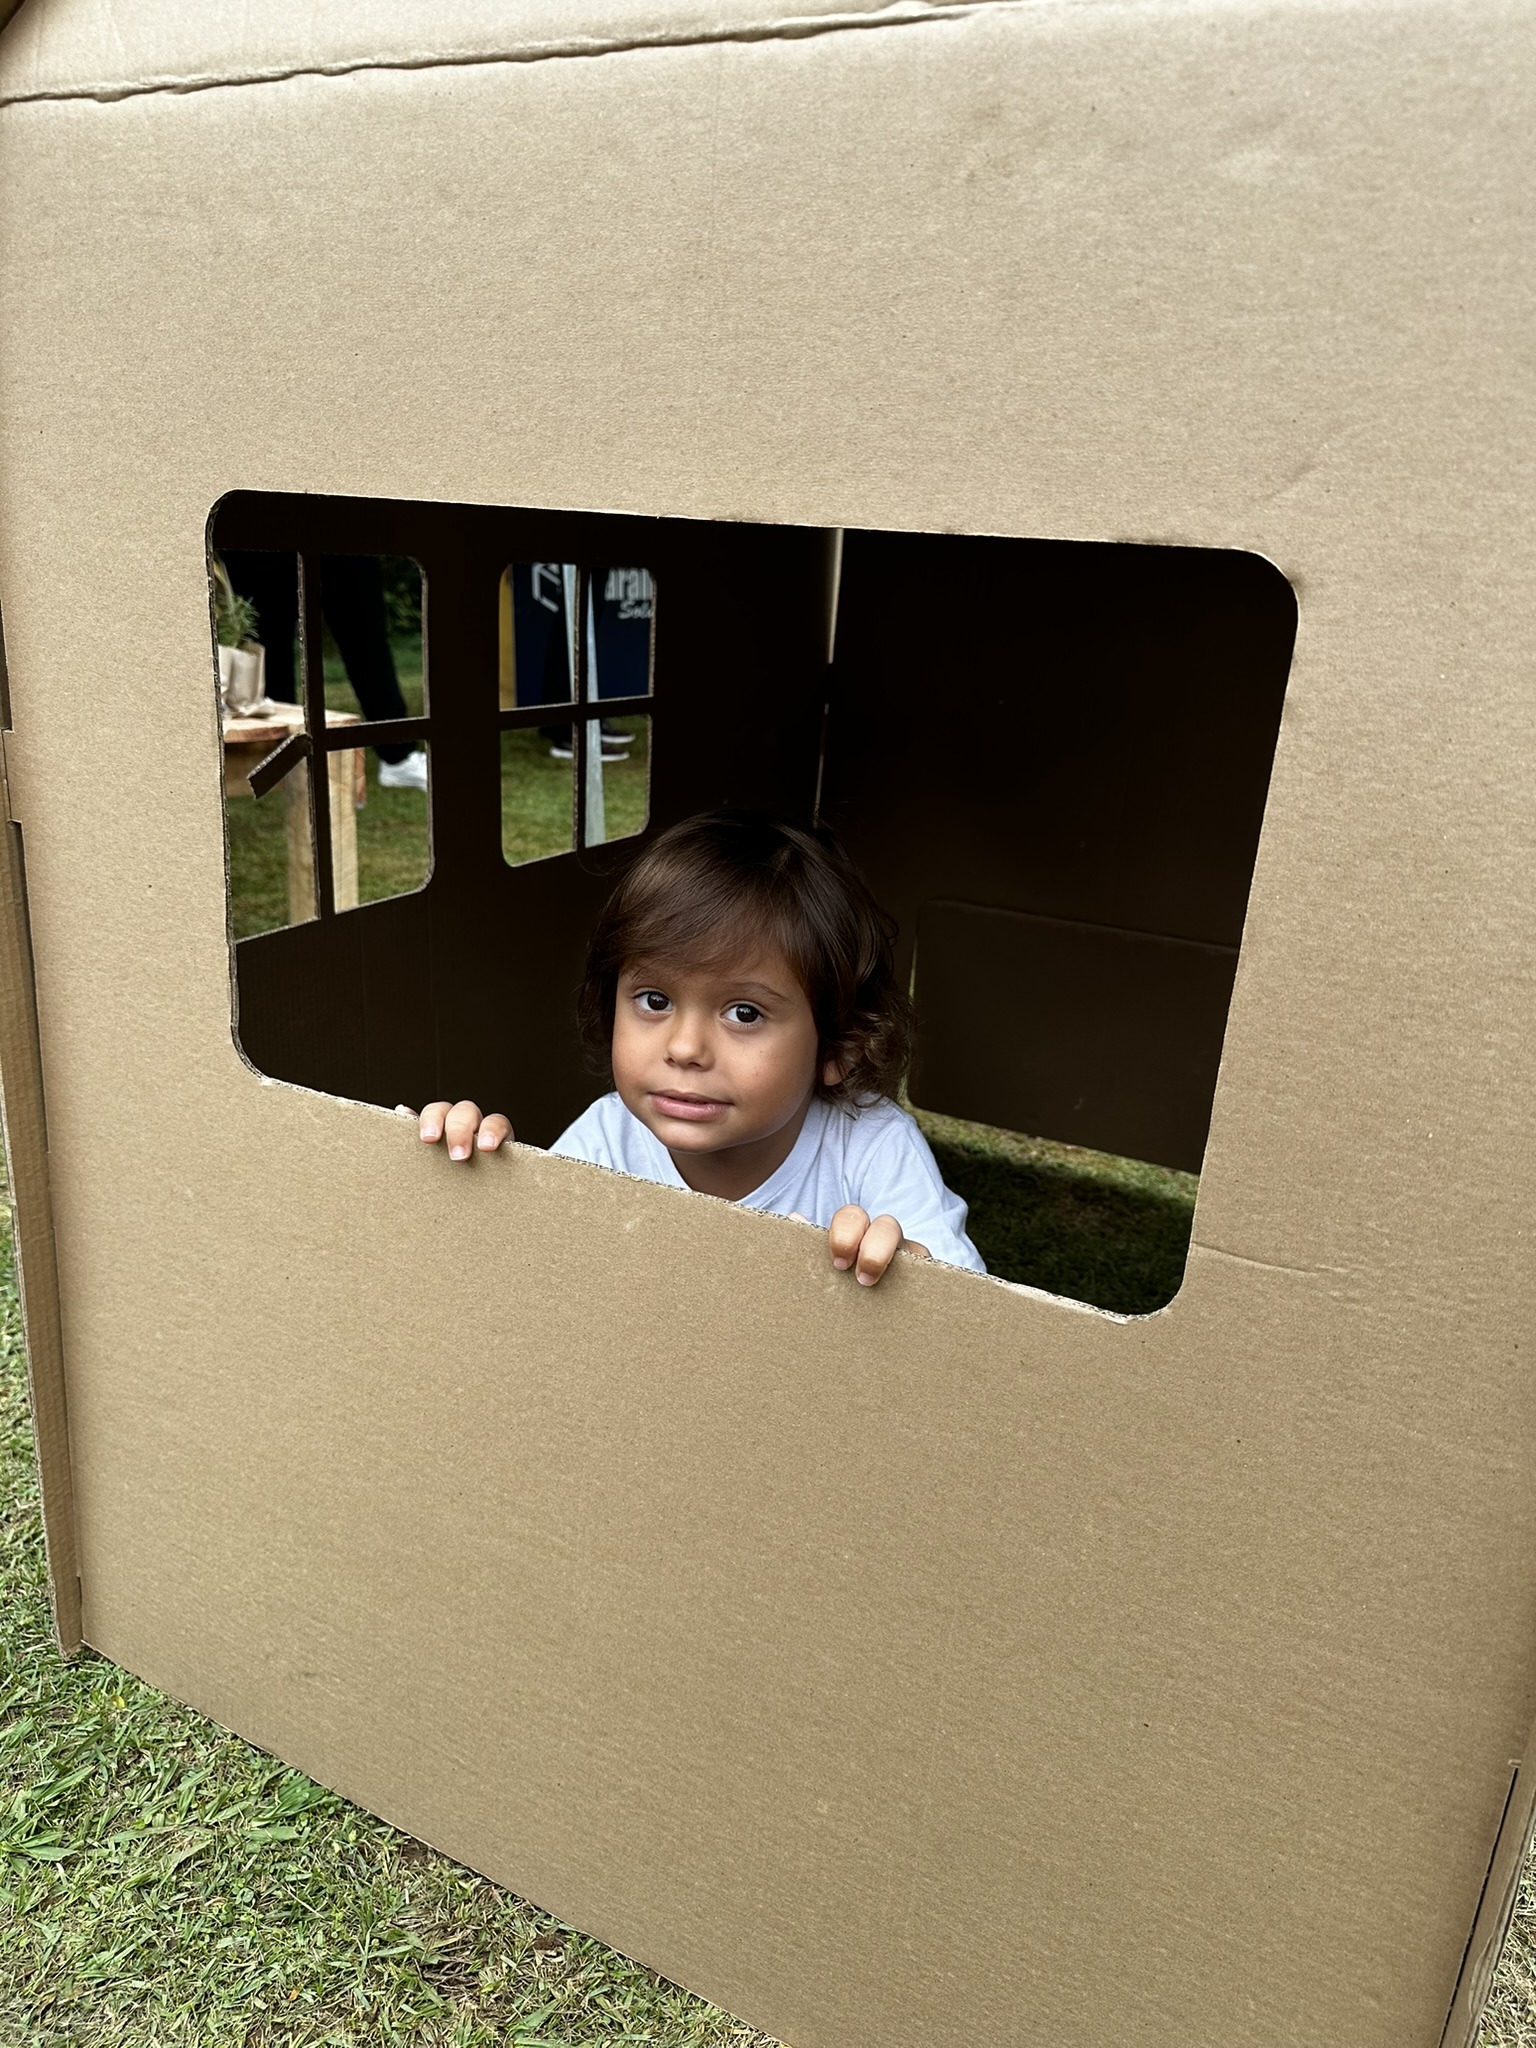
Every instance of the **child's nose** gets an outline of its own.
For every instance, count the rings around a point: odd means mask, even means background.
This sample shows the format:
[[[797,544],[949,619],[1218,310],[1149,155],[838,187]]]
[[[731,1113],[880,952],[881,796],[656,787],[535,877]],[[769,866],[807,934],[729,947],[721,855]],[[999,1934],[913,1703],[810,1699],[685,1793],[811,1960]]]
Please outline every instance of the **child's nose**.
[[[668,1045],[668,1057],[676,1063],[694,1065],[703,1063],[707,1052],[708,1034],[701,1021],[681,1011],[676,1017]]]

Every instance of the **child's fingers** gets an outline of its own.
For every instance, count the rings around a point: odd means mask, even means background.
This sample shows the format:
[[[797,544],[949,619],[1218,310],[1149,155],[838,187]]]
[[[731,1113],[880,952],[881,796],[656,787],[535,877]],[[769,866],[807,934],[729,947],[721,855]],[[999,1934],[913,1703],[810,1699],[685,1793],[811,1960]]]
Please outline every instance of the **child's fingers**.
[[[873,1219],[864,1235],[858,1253],[856,1276],[861,1285],[874,1285],[882,1278],[903,1241],[901,1226],[893,1216],[881,1215]]]
[[[499,1113],[492,1113],[481,1123],[476,1143],[481,1151],[494,1151],[513,1137],[513,1129],[507,1117]]]
[[[829,1226],[829,1240],[833,1266],[839,1270],[845,1270],[853,1264],[870,1221],[866,1212],[858,1205],[850,1204],[838,1209]]]
[[[446,1119],[453,1105],[445,1101],[431,1102],[421,1111],[419,1121],[419,1134],[423,1142],[436,1143],[442,1138]]]
[[[443,1127],[450,1159],[463,1160],[469,1157],[475,1136],[482,1122],[482,1114],[477,1104],[467,1099],[456,1103],[449,1109]]]

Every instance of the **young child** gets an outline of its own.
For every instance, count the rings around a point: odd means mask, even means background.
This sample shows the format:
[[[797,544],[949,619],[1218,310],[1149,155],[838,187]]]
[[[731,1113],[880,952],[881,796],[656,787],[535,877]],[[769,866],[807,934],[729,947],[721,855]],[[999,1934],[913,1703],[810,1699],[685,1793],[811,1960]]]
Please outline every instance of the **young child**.
[[[556,1153],[828,1228],[833,1265],[873,1286],[901,1249],[981,1272],[986,1268],[965,1232],[966,1205],[945,1186],[916,1122],[893,1102],[909,1057],[910,1009],[893,976],[892,926],[833,837],[745,813],[720,812],[691,818],[661,834],[635,860],[608,900],[591,941],[578,1011],[585,1039],[610,1060],[615,1089],[591,1105],[550,1149]],[[467,1102],[429,1104],[419,1117],[422,1140],[447,1143],[452,1159],[496,1148],[513,1135],[507,1118]]]

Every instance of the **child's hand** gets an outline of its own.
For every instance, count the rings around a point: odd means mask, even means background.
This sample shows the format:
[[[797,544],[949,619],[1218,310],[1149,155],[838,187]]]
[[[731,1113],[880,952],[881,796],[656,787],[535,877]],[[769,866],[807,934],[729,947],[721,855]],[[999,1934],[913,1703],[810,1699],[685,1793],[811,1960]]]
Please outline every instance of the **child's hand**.
[[[472,1150],[492,1152],[513,1138],[513,1129],[507,1117],[499,1113],[483,1116],[477,1104],[468,1099],[453,1104],[443,1101],[428,1104],[419,1115],[419,1136],[424,1143],[436,1143],[446,1138],[449,1157],[453,1160],[468,1160]]]
[[[829,1235],[833,1266],[841,1271],[853,1265],[860,1285],[872,1286],[881,1279],[898,1250],[907,1250],[925,1258],[931,1256],[925,1247],[904,1237],[900,1224],[892,1215],[879,1215],[872,1221],[862,1208],[851,1204],[840,1208],[832,1219]]]

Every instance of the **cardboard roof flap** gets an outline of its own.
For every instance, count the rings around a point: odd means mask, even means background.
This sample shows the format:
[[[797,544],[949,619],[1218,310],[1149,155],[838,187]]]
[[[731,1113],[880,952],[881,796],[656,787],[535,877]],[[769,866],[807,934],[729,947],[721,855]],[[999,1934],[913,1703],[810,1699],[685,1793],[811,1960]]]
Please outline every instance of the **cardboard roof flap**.
[[[0,40],[0,579],[10,676],[0,926],[0,1058],[58,1626],[337,1790],[800,2048],[1093,2046],[1467,2048],[1509,1914],[1533,1811],[1536,1406],[1531,1391],[1531,821],[1530,266],[1518,263],[1536,112],[1536,31],[1511,0],[984,5],[833,12],[433,9],[354,0],[316,16],[129,0],[31,0]],[[411,1144],[367,1087],[318,1088],[234,1037],[260,1008],[261,963],[324,949],[287,931],[232,951],[207,556],[209,519],[234,506],[459,521],[432,594],[469,724],[496,698],[497,620],[480,605],[478,539],[515,520],[653,535],[693,593],[669,652],[658,608],[653,826],[714,777],[806,778],[826,721],[825,781],[944,984],[994,968],[1003,993],[1123,971],[1207,1019],[1198,1117],[1146,1142],[1205,1145],[1186,1283],[1165,1312],[1127,1319],[930,1266],[850,1289],[799,1227],[519,1148],[459,1171]],[[1000,724],[1053,675],[1077,715],[1112,604],[1051,622],[1082,551],[1113,543],[1161,568],[1238,559],[1297,595],[1294,656],[1259,685],[1239,634],[1159,661],[1211,709],[1185,728],[1212,766],[1178,816],[1247,850],[1191,924],[1142,916],[1174,843],[1156,784],[1088,817],[1043,783],[996,873]],[[295,973],[353,1070],[358,1017],[377,1072],[420,1051],[456,965],[502,947],[476,1057],[522,1045],[552,1120],[570,1088],[547,962],[576,943],[602,877],[557,864],[494,897],[437,895],[413,980],[380,938],[423,913],[387,902],[330,919],[351,964]],[[986,551],[1064,568],[955,658],[932,579]],[[940,1003],[929,1072],[1000,1103],[1018,1076]],[[820,699],[827,537],[839,533],[862,641]],[[709,611],[744,619],[760,745],[705,660]],[[758,550],[791,594],[775,606],[720,577]],[[473,744],[461,746],[466,846],[490,844]],[[953,766],[981,721],[975,846]],[[259,1241],[268,1271],[256,1297],[231,1289],[231,1252]]]

